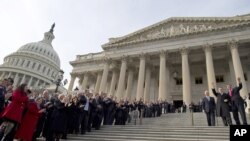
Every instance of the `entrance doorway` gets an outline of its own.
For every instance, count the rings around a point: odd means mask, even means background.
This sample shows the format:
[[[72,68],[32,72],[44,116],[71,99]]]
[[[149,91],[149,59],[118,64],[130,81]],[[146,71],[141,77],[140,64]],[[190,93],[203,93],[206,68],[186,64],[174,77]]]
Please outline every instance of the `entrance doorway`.
[[[180,108],[180,106],[181,108],[183,104],[183,100],[174,100],[173,103],[176,109]]]

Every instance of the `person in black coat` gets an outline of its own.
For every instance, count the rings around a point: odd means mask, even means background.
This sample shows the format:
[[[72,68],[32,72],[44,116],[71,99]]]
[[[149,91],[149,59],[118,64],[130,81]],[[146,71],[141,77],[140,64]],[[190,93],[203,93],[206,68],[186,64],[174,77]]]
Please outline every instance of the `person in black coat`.
[[[124,112],[125,108],[122,104],[122,102],[121,102],[119,103],[118,103],[116,107],[115,118],[115,125],[124,125],[124,116],[125,110]]]
[[[207,119],[208,126],[215,126],[215,110],[216,106],[215,104],[215,100],[214,98],[209,96],[209,93],[206,89],[205,93],[205,97],[202,100],[202,107],[206,115]]]
[[[93,111],[92,116],[93,114],[93,122],[92,127],[96,129],[94,130],[99,130],[100,128],[103,116],[103,101],[101,96],[98,95],[100,94],[96,94],[95,97],[96,105],[97,105],[96,107]]]
[[[69,99],[64,94],[60,94],[55,102],[54,106],[55,106],[54,110],[52,114],[52,120],[53,120],[51,128],[54,136],[53,137],[58,141],[66,131],[67,129],[67,106],[69,102]]]
[[[89,104],[89,98],[88,100],[87,96],[85,96],[83,92],[80,92],[78,95],[78,101],[77,106],[79,109],[79,122],[78,126],[81,127],[81,134],[85,134],[87,129],[88,122],[88,118],[89,114],[88,116]]]
[[[241,124],[239,118],[238,111],[240,114],[244,125],[247,125],[246,112],[245,114],[244,102],[243,98],[240,95],[240,90],[242,89],[242,85],[241,80],[240,78],[237,79],[239,86],[234,87],[233,89],[231,85],[229,85],[227,86],[228,90],[228,94],[231,98],[231,103],[233,116],[235,121],[237,125],[240,125]]]
[[[96,99],[94,98],[92,93],[90,93],[88,94],[89,102],[89,117],[88,121],[87,130],[89,132],[91,132],[91,130],[93,122],[94,116],[95,116],[94,113],[96,111],[97,105]]]
[[[232,125],[232,123],[229,107],[230,100],[230,96],[224,92],[225,91],[221,88],[217,89],[220,91],[217,93],[214,87],[214,83],[212,83],[213,88],[212,89],[213,93],[217,98],[217,108],[216,106],[217,116],[218,116],[222,117],[223,123],[225,126]]]

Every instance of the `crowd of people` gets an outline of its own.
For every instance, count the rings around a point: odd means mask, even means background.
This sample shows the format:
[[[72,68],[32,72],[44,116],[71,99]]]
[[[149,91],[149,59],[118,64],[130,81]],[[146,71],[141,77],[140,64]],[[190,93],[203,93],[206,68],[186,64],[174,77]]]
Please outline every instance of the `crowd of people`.
[[[11,141],[15,138],[16,139],[27,141],[33,141],[42,136],[48,141],[53,141],[63,139],[67,139],[67,134],[86,134],[86,132],[91,132],[92,129],[99,130],[102,124],[105,125],[124,125],[131,122],[143,117],[144,118],[159,117],[163,113],[169,113],[180,112],[185,113],[187,110],[187,106],[184,102],[181,107],[176,107],[174,103],[169,103],[166,101],[144,102],[142,98],[138,101],[134,100],[130,101],[122,99],[118,99],[105,93],[98,94],[98,93],[93,94],[87,90],[85,91],[78,91],[73,94],[51,94],[45,89],[41,94],[31,91],[27,86],[27,84],[22,84],[13,91],[13,79],[9,78],[0,81],[0,139],[3,141]],[[239,93],[242,86],[240,79],[238,79],[239,86],[232,88],[232,86],[228,86],[228,93],[224,92],[223,88],[218,88],[218,92],[213,88],[213,93],[217,98],[217,104],[213,97],[209,96],[209,92],[205,90],[205,96],[200,103],[196,105],[192,103],[188,105],[190,112],[201,112],[203,109],[207,116],[208,126],[215,126],[215,115],[222,117],[224,125],[231,125],[232,123],[230,112],[231,108],[236,124],[241,124],[238,115],[238,111],[241,115],[243,124],[247,124],[246,116],[244,108],[244,102]]]
[[[92,129],[99,130],[102,124],[105,125],[124,125],[132,120],[137,120],[141,117],[156,117],[161,116],[164,103],[159,101],[150,103],[144,103],[142,99],[138,101],[118,100],[114,97],[104,93],[98,94],[99,93],[94,94],[87,91],[79,91],[74,94],[51,94],[46,90],[39,94],[28,89],[27,84],[22,84],[13,91],[13,79],[10,78],[0,81],[0,111],[1,115],[0,122],[0,138],[4,141],[11,141],[15,138],[16,139],[28,141],[33,141],[42,136],[48,141],[52,141],[61,139],[67,139],[67,134],[84,134],[87,132],[91,132]]]

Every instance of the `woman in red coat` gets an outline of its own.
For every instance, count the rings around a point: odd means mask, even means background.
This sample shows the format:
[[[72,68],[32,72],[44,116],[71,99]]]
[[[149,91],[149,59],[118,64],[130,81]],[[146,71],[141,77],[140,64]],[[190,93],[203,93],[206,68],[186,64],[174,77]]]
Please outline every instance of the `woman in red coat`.
[[[3,112],[2,115],[3,120],[4,118],[4,122],[2,123],[5,129],[4,130],[4,137],[11,132],[13,128],[17,126],[17,125],[21,123],[23,112],[26,107],[28,102],[27,89],[27,84],[22,84],[13,92],[12,96],[12,100],[11,102],[6,108]]]
[[[42,112],[45,112],[45,109],[41,109],[37,106],[40,105],[42,102],[42,98],[37,98],[36,101],[32,100],[31,99],[28,105],[27,112],[26,112],[22,121],[21,124],[17,130],[15,137],[15,138],[20,139],[26,141],[32,141],[32,139],[34,132],[35,131],[38,120]]]

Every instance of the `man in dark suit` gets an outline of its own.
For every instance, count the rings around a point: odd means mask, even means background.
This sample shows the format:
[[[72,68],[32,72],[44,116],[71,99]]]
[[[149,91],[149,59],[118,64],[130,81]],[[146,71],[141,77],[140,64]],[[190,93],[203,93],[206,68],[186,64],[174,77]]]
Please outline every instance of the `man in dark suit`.
[[[205,93],[205,97],[202,100],[202,107],[204,111],[206,114],[208,126],[215,126],[215,110],[216,106],[215,104],[215,100],[214,98],[209,96],[209,93],[206,89]]]
[[[238,111],[240,114],[244,125],[247,125],[246,113],[245,112],[244,101],[242,97],[240,95],[240,90],[242,89],[242,85],[241,80],[242,79],[238,78],[237,79],[239,86],[234,87],[233,89],[231,85],[229,85],[227,86],[228,90],[228,94],[231,98],[232,111],[234,119],[237,125],[240,125],[241,124],[239,118]]]
[[[216,92],[215,87],[213,82],[212,84],[213,88],[212,89],[213,93],[217,98],[217,102],[216,106],[217,116],[220,116],[222,118],[224,126],[232,125],[232,123],[229,107],[230,100],[230,96],[224,92],[223,88],[218,88],[218,91],[220,92]]]

